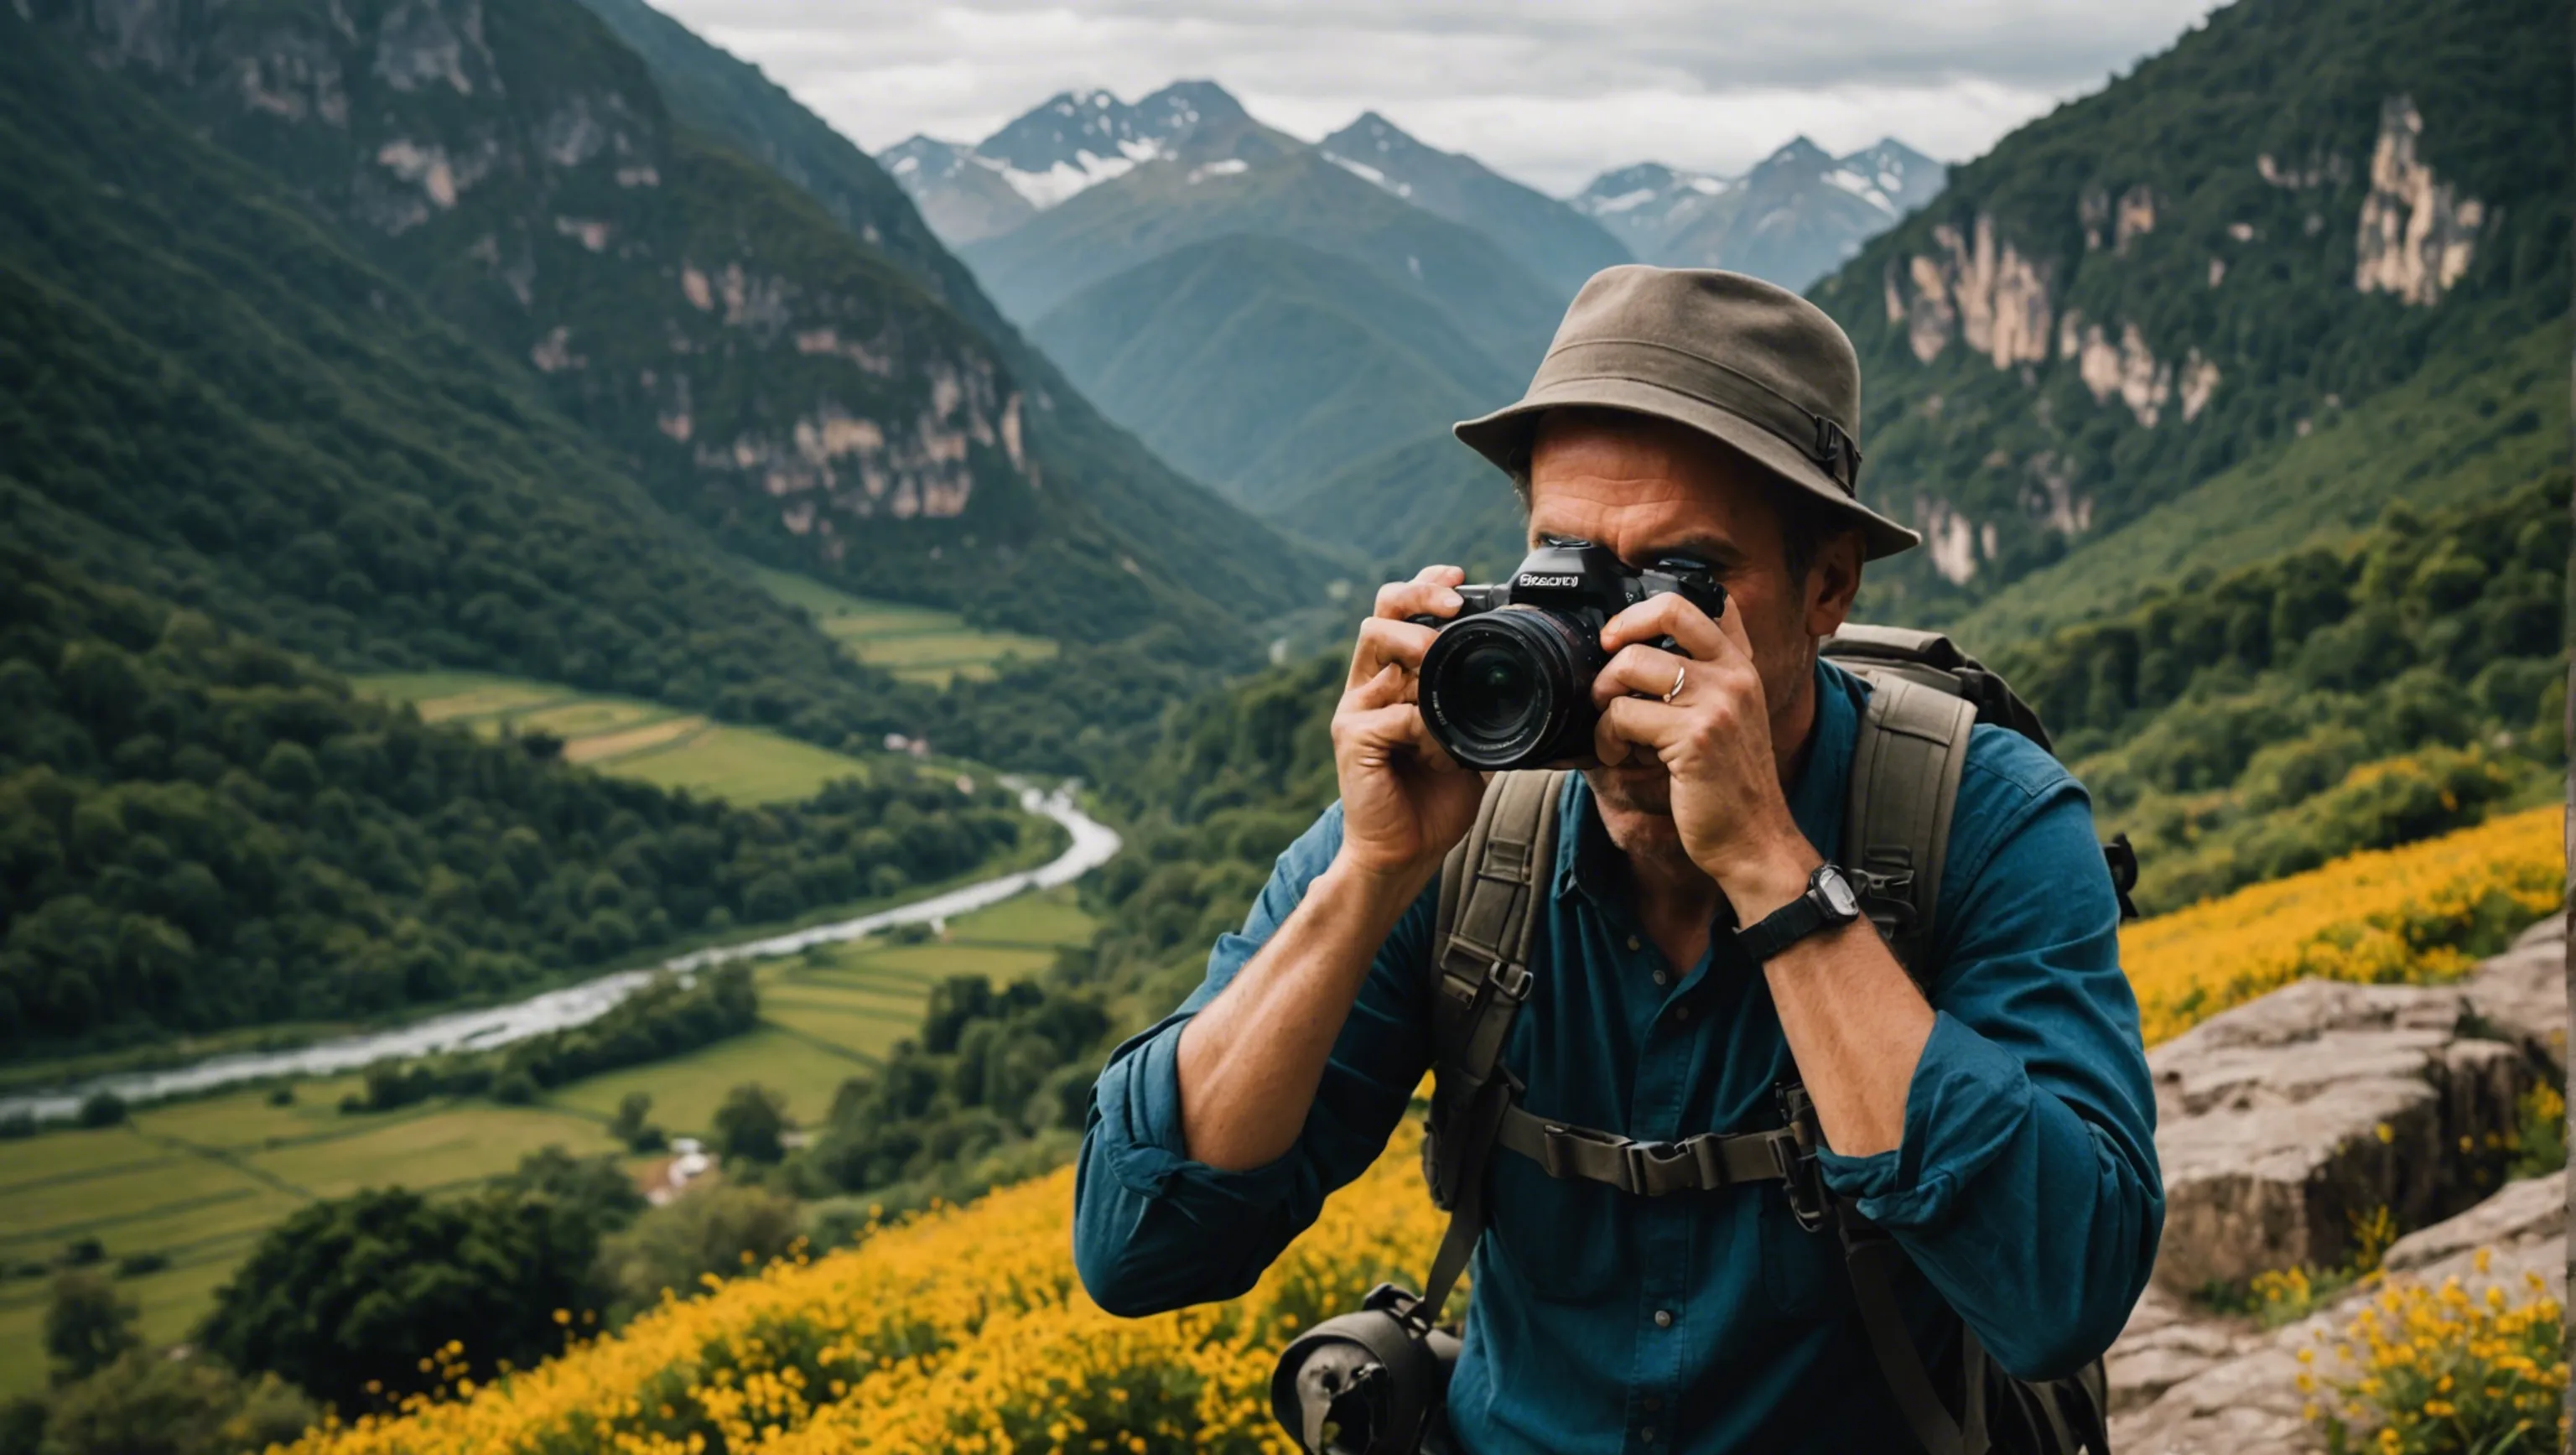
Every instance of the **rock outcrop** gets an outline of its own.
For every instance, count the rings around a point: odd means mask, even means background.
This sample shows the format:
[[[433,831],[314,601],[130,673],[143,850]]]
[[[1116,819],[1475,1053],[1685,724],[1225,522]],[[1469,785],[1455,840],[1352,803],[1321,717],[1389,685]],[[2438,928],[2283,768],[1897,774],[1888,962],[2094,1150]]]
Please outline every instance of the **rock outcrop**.
[[[2455,1275],[2476,1294],[2492,1283],[2518,1298],[2533,1271],[2565,1297],[2565,1174],[2495,1186],[2522,1091],[2565,1067],[2564,919],[2551,918],[2456,986],[2400,987],[2303,982],[2221,1015],[2153,1052],[2169,1213],[2156,1277],[2109,1357],[2114,1446],[2128,1455],[2184,1455],[2322,1449],[2303,1412],[2298,1351],[2338,1335],[2374,1290],[2359,1286],[2302,1321],[2272,1331],[2206,1310],[2189,1296],[2205,1282],[2302,1264],[2328,1267],[2347,1259],[2350,1216],[2383,1205],[2414,1231],[2384,1254],[2387,1273],[2437,1284]]]

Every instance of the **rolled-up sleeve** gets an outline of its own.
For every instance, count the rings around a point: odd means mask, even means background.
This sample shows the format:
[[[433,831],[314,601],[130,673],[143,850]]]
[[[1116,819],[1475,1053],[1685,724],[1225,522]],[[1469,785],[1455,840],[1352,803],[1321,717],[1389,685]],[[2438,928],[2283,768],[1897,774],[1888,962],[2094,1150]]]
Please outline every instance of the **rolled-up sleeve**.
[[[1425,891],[1380,949],[1338,1037],[1298,1140],[1280,1159],[1259,1168],[1225,1172],[1187,1157],[1175,1060],[1178,1040],[1190,1016],[1221,992],[1291,913],[1340,848],[1341,818],[1336,804],[1283,853],[1240,932],[1223,936],[1211,951],[1204,981],[1174,1014],[1117,1047],[1095,1086],[1077,1173],[1074,1234],[1077,1269],[1094,1301],[1111,1313],[1137,1315],[1239,1295],[1318,1216],[1326,1196],[1364,1171],[1384,1146],[1429,1064],[1427,963],[1436,891]]]
[[[2162,1185],[2153,1142],[2155,1111],[2135,1000],[2118,962],[2118,908],[2083,789],[2035,747],[1987,743],[1986,763],[1972,752],[1943,898],[1934,1027],[1910,1082],[1901,1146],[1873,1157],[1823,1156],[1826,1182],[1887,1231],[2008,1372],[2030,1379],[2067,1375],[2104,1351],[2118,1334],[2151,1272],[2163,1219]]]

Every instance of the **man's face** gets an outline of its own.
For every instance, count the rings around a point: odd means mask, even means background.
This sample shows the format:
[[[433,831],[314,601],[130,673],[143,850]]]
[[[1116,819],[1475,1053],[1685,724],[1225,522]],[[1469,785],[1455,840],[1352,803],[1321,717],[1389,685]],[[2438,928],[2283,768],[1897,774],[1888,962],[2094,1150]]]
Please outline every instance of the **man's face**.
[[[1548,535],[1575,537],[1608,546],[1624,561],[1641,567],[1664,555],[1692,556],[1711,565],[1751,643],[1775,743],[1798,745],[1811,722],[1815,642],[1840,626],[1858,581],[1857,537],[1847,535],[1821,550],[1802,584],[1789,575],[1774,492],[1788,488],[1737,451],[1685,427],[1644,416],[1603,411],[1554,411],[1542,417],[1532,449],[1529,540]],[[1585,770],[1612,840],[1629,856],[1679,854],[1679,841],[1670,816],[1668,772],[1649,754],[1616,767]]]

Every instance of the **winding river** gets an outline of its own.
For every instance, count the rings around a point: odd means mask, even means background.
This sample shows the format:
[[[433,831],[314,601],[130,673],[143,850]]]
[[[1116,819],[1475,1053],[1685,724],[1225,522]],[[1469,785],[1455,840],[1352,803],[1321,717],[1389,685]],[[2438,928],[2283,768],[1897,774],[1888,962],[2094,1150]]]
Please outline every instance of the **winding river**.
[[[1038,868],[988,878],[924,899],[853,918],[674,956],[657,966],[615,972],[504,1005],[445,1013],[390,1029],[320,1040],[293,1049],[225,1054],[177,1067],[112,1075],[43,1092],[0,1097],[0,1120],[27,1114],[40,1121],[71,1118],[85,1098],[105,1090],[135,1104],[272,1077],[333,1075],[389,1059],[455,1051],[488,1049],[595,1019],[649,981],[658,970],[689,970],[739,959],[792,954],[814,945],[854,940],[889,927],[945,920],[1001,902],[1025,891],[1066,884],[1110,859],[1121,845],[1118,833],[1083,813],[1068,790],[1045,791],[1022,786],[1022,807],[1062,824],[1072,838],[1066,851]]]

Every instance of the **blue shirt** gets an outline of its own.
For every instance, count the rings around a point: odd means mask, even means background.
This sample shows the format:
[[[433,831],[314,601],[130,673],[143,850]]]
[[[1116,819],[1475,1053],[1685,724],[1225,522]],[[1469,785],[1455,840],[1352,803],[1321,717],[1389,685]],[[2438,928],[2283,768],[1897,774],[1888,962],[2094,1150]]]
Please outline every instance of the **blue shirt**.
[[[1936,920],[1930,996],[1937,1020],[1910,1083],[1900,1148],[1868,1157],[1822,1154],[1825,1180],[1890,1232],[1910,1257],[1896,1287],[1921,1350],[1949,1391],[1962,1317],[2005,1369],[2028,1378],[2069,1374],[2110,1346],[2150,1273],[2164,1214],[2136,1001],[2118,965],[2116,901],[2082,787],[2039,747],[2005,729],[1978,726],[1964,767]],[[1499,1150],[1450,1416],[1459,1444],[1469,1452],[1910,1451],[1916,1446],[1861,1331],[1836,1239],[1799,1228],[1776,1182],[1647,1200],[1595,1182],[1550,1179],[1533,1161]],[[1241,931],[1215,945],[1204,983],[1174,1015],[1119,1047],[1098,1082],[1081,1157],[1074,1235],[1083,1282],[1104,1309],[1132,1315],[1238,1295],[1380,1152],[1430,1062],[1430,969],[1436,888],[1412,906],[1382,947],[1339,1037],[1297,1144],[1270,1166],[1226,1173],[1187,1158],[1173,1056],[1182,1025],[1243,967],[1339,849],[1338,805],[1285,852]],[[1505,1051],[1535,1114],[1651,1140],[1779,1126],[1773,1088],[1794,1068],[1763,973],[1724,934],[1678,979],[1640,929],[1623,890],[1624,871],[1579,777],[1570,777],[1535,986]],[[1817,731],[1789,804],[1808,841],[1834,860],[1865,684],[1820,662]]]

